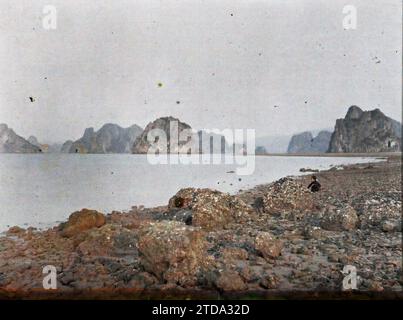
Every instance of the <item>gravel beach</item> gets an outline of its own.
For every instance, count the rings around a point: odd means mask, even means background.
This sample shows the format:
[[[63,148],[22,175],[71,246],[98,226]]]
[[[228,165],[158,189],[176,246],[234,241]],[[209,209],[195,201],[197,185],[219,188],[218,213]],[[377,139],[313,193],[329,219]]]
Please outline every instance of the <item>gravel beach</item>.
[[[295,177],[286,177],[275,182],[231,195],[208,189],[183,189],[173,196],[166,206],[154,208],[133,207],[129,212],[113,212],[105,215],[93,210],[84,209],[71,215],[68,221],[48,230],[10,228],[0,239],[0,297],[5,298],[98,298],[126,298],[130,299],[178,297],[182,298],[255,297],[265,298],[322,297],[368,297],[391,298],[402,297],[402,283],[401,164],[400,156],[389,156],[386,161],[368,164],[349,165],[315,173],[322,186],[319,192],[312,193],[307,188],[312,174]],[[43,289],[43,266],[54,266],[57,271],[57,290]],[[356,290],[343,287],[347,267],[356,270]]]

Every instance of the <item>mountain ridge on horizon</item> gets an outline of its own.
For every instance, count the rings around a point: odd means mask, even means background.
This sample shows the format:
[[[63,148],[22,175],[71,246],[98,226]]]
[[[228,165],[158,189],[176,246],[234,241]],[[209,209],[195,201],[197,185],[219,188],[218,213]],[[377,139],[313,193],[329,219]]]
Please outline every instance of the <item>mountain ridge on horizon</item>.
[[[55,152],[70,153],[131,153],[137,138],[144,134],[144,130],[151,124],[161,120],[166,122],[170,120],[180,122],[184,127],[199,132],[203,131],[194,129],[188,124],[172,116],[162,116],[148,123],[144,129],[135,124],[125,128],[117,124],[109,122],[105,123],[95,132],[94,127],[88,127],[84,130],[84,134],[78,140],[66,140],[63,144],[59,143],[39,143],[35,136],[31,136],[27,139],[18,136],[32,146],[40,147],[41,151],[32,147],[24,150],[26,151],[51,153]],[[378,120],[382,123],[390,123],[391,131],[396,133],[392,140],[400,146],[401,142],[401,122],[387,116],[378,108],[371,110],[364,110],[354,105],[348,108],[345,118],[336,119],[334,128],[316,129],[295,133],[280,135],[264,135],[256,137],[256,148],[263,147],[267,153],[287,153],[290,148],[290,144],[295,136],[305,135],[309,132],[312,136],[311,138],[301,143],[301,152],[309,152],[310,147],[302,146],[310,141],[312,145],[315,136],[326,131],[333,137],[338,127],[352,116],[356,114],[365,115],[376,115],[384,120]],[[350,148],[342,148],[336,149],[329,146],[329,150],[354,150]],[[1,152],[22,152],[17,150],[13,151],[10,146],[6,151]],[[328,152],[321,147],[315,151],[322,152]],[[365,134],[370,137],[371,132]],[[5,123],[3,126],[9,127]],[[24,141],[18,140],[22,143]]]
[[[75,141],[68,140],[63,144],[61,152],[64,153],[130,153],[131,147],[137,137],[143,130],[142,128],[135,124],[125,128],[113,123],[105,123],[99,130],[95,131],[93,127],[86,128],[82,137]]]

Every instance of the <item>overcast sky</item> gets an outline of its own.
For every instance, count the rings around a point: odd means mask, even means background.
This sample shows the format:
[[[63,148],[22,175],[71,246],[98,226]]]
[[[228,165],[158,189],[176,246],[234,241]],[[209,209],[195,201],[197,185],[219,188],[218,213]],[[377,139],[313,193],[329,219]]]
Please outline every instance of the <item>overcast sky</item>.
[[[86,127],[98,128],[107,122],[128,126],[135,123],[143,126],[158,117],[172,115],[196,128],[255,128],[257,136],[288,134],[313,129],[333,127],[336,119],[344,116],[349,106],[355,104],[365,109],[379,108],[394,119],[401,120],[401,0],[360,1],[356,0],[275,0],[255,1],[223,0],[207,1],[186,0],[143,0],[139,1],[115,0],[45,0],[0,0],[0,123],[6,123],[22,136],[36,135],[43,142],[60,142],[81,137]],[[57,30],[47,30],[42,27],[43,7],[50,4],[57,8]],[[354,5],[357,9],[357,30],[345,30],[342,26],[344,5]]]

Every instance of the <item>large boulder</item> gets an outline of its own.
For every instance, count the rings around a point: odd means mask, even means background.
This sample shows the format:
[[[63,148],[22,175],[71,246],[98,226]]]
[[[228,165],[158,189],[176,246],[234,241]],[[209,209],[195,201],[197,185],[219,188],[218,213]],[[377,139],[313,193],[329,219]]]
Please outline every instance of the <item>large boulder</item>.
[[[16,235],[20,234],[25,233],[26,230],[18,226],[14,226],[10,228],[9,228],[6,233],[8,235]]]
[[[185,188],[187,189],[182,189],[173,197],[169,201],[169,208],[184,208],[192,210],[192,215],[191,224],[194,226],[198,226],[206,230],[215,230],[227,227],[232,223],[242,223],[253,217],[254,213],[251,207],[246,204],[240,199],[238,197],[234,196],[214,190],[209,189],[205,189]]]
[[[193,286],[197,284],[198,278],[203,269],[208,266],[210,260],[207,254],[207,243],[204,237],[204,233],[198,228],[187,226],[183,223],[175,221],[163,221],[159,222],[152,222],[143,227],[139,236],[138,247],[140,258],[140,262],[146,271],[152,273],[162,282],[172,283],[184,286]]]
[[[350,205],[346,205],[342,207],[328,206],[326,208],[320,224],[323,229],[331,231],[347,231],[355,229],[357,227],[359,220],[356,211]]]
[[[228,292],[234,292],[243,291],[247,289],[248,287],[247,285],[239,274],[239,273],[233,270],[229,270],[225,269],[224,270],[216,275],[214,281],[215,286],[221,291]]]
[[[387,232],[403,231],[402,230],[402,221],[400,220],[384,220],[381,225],[381,227],[382,231]]]
[[[289,178],[283,178],[270,184],[263,200],[264,204],[264,211],[271,214],[290,214],[294,216],[297,214],[311,211],[316,209],[312,195],[312,194],[305,186],[293,179]]]
[[[279,240],[275,239],[269,232],[259,232],[256,237],[255,240],[255,250],[260,254],[266,259],[272,259],[278,257],[281,253],[281,251],[283,247],[283,243]]]
[[[228,265],[230,263],[239,260],[247,260],[248,258],[248,253],[245,249],[237,247],[224,247],[220,249],[220,254],[224,263]]]
[[[78,211],[71,214],[67,222],[60,224],[59,229],[62,236],[70,238],[83,232],[84,231],[94,228],[98,228],[102,226],[106,223],[106,219],[104,215],[96,210],[83,209],[80,211]]]
[[[192,209],[194,204],[197,202],[197,195],[204,194],[202,193],[209,194],[217,194],[220,192],[218,191],[214,191],[210,189],[204,188],[205,189],[197,188],[183,188],[178,191],[174,196],[169,199],[168,208],[171,209],[175,208]]]
[[[85,238],[79,243],[77,248],[79,252],[86,256],[109,257],[129,257],[132,259],[138,256],[137,243],[137,233],[133,230],[128,229],[116,224],[109,224],[109,223],[101,227],[89,230]]]

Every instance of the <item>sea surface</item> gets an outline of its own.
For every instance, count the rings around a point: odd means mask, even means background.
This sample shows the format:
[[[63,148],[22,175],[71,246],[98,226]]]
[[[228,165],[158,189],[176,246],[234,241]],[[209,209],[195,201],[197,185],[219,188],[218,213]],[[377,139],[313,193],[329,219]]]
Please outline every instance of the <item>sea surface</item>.
[[[33,226],[40,228],[49,227],[67,219],[72,212],[85,208],[95,209],[105,213],[115,210],[126,211],[136,204],[148,207],[168,204],[168,199],[183,187],[201,187],[214,188],[221,191],[232,193],[264,183],[268,183],[285,176],[302,174],[298,169],[305,168],[326,169],[337,165],[377,161],[373,158],[351,157],[310,157],[260,156],[256,157],[254,174],[242,176],[236,174],[237,164],[202,165],[164,164],[151,165],[145,155],[116,154],[88,155],[66,154],[0,154],[0,232],[12,226],[17,225],[23,227]]]

